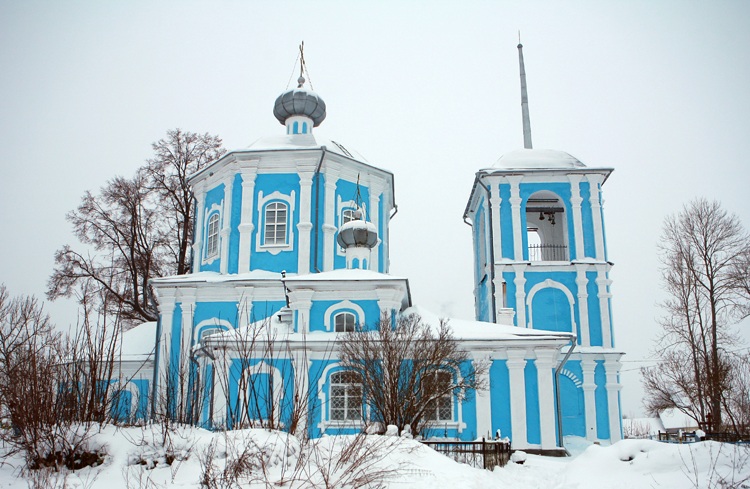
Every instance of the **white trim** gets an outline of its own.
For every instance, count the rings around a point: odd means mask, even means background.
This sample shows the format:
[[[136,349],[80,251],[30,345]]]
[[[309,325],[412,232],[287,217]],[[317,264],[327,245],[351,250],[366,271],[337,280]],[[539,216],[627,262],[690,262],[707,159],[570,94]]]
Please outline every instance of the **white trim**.
[[[202,264],[209,265],[220,258],[223,239],[221,223],[223,219],[223,210],[224,198],[218,203],[214,203],[209,208],[204,209],[202,223],[203,223],[201,231],[203,239],[201,248]],[[214,213],[218,214],[219,223],[218,221],[219,228],[217,235],[217,248],[215,253],[209,256],[208,253],[208,226],[210,219]]]
[[[346,421],[330,420],[330,407],[323,390],[324,386],[328,383],[329,387],[329,398],[330,396],[330,382],[327,382],[329,378],[333,369],[337,368],[343,371],[348,370],[339,362],[334,362],[326,366],[323,370],[318,380],[318,398],[320,402],[320,420],[317,426],[323,434],[328,427],[350,428],[357,429],[365,426],[365,420],[369,418],[369,411],[367,407],[367,403],[363,402],[363,418],[360,422]]]
[[[194,326],[193,330],[193,334],[195,339],[194,344],[198,344],[202,338],[200,335],[202,329],[219,329],[223,331],[227,331],[235,328],[229,321],[215,317],[208,319],[204,320]]]
[[[533,309],[532,304],[535,294],[541,290],[547,288],[552,288],[560,290],[564,293],[569,302],[572,333],[576,334],[576,325],[574,311],[575,300],[572,294],[567,287],[560,283],[549,279],[547,279],[542,282],[538,283],[531,288],[526,299],[526,304],[529,308],[528,315],[529,316],[528,323],[528,328],[533,328]]]
[[[283,194],[278,191],[275,191],[265,197],[262,190],[258,195],[258,203],[257,207],[259,228],[256,234],[256,252],[268,252],[275,255],[283,251],[288,251],[293,249],[294,241],[295,226],[293,226],[295,205],[295,197],[296,193],[293,189],[290,194]],[[288,237],[286,244],[281,244],[265,245],[262,238],[265,228],[265,212],[267,203],[275,200],[279,200],[287,205],[287,224],[286,226]]]
[[[232,204],[233,186],[235,178],[235,169],[233,165],[229,165],[228,169],[230,173],[226,177],[223,181],[224,187],[224,211],[222,217],[222,227],[220,233],[222,239],[220,243],[220,254],[221,258],[220,267],[220,274],[228,274],[229,252],[229,245],[231,230],[232,208]]]
[[[576,247],[575,258],[568,248],[569,260],[585,258],[585,251],[583,239],[582,217],[581,206],[583,200],[580,194],[580,184],[582,179],[582,175],[574,174],[569,174],[568,178],[570,182],[571,194],[570,203],[571,203],[574,231],[574,240]]]
[[[334,314],[341,311],[343,309],[350,309],[356,311],[355,324],[364,324],[365,316],[363,309],[358,305],[348,300],[344,300],[331,306],[324,313],[326,331],[335,333]]]

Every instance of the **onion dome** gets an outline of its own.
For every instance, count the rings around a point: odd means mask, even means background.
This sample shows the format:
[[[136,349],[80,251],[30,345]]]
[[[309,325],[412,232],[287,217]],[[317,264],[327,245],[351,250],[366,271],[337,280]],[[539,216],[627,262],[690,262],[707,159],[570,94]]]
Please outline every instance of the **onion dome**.
[[[306,89],[302,86],[304,83],[304,78],[300,76],[299,85],[297,88],[282,93],[276,100],[274,106],[274,115],[281,124],[285,124],[290,117],[297,116],[305,117],[312,120],[315,128],[326,118],[326,105],[322,98],[314,92]]]
[[[354,219],[342,225],[339,229],[337,238],[337,242],[341,247],[346,249],[356,247],[371,249],[377,245],[378,239],[377,228],[373,223],[358,219]]]

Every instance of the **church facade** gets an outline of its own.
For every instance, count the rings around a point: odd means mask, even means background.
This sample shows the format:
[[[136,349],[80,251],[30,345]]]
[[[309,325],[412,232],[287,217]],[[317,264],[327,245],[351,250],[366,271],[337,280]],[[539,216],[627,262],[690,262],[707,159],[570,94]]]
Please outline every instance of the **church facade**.
[[[259,140],[246,149],[229,152],[190,179],[196,196],[192,274],[153,279],[160,311],[151,379],[146,379],[149,401],[132,398],[134,411],[183,410],[194,423],[207,427],[276,426],[305,431],[310,435],[359,432],[369,424],[368,406],[357,380],[338,363],[337,342],[348,331],[381,327],[381,318],[419,312],[426,321],[438,320],[412,304],[408,279],[389,274],[389,224],[395,213],[393,174],[370,164],[343,144],[318,138],[312,131],[327,117],[325,103],[301,81],[298,88],[283,93],[276,101],[273,114],[284,127],[284,134]],[[490,362],[485,380],[489,388],[462,399],[446,396],[431,414],[428,435],[470,440],[501,434],[510,438],[514,448],[559,450],[565,435],[579,435],[596,442],[620,439],[619,354],[613,346],[607,258],[599,192],[611,169],[590,169],[566,153],[528,149],[504,156],[495,167],[479,171],[464,216],[472,226],[474,240],[476,320],[450,320],[455,339],[475,362]]]

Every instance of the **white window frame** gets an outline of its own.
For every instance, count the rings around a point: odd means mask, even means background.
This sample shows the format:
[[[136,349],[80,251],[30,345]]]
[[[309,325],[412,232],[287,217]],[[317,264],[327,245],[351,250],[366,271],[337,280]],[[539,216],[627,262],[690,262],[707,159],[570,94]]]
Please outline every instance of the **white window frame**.
[[[357,320],[356,316],[353,312],[347,311],[342,311],[335,314],[334,319],[334,328],[335,332],[351,332],[355,331]],[[343,329],[339,329],[339,318],[342,318],[343,324]],[[351,321],[346,321],[351,317]]]
[[[425,411],[425,420],[430,423],[435,423],[454,422],[454,402],[452,391],[430,402],[434,406],[428,406],[428,410]],[[453,375],[450,371],[444,370],[438,370],[427,373],[427,375],[437,377],[443,375],[448,376],[450,384],[453,384]],[[447,400],[448,402],[449,417],[441,417],[441,412],[444,406],[440,405]],[[432,410],[434,417],[430,417],[430,410]]]
[[[288,244],[288,207],[287,203],[279,201],[273,201],[266,204],[264,211],[263,236],[263,246],[276,246]],[[269,234],[269,226],[273,232]],[[270,237],[273,233],[273,238]]]
[[[363,386],[360,376],[359,382],[346,382],[345,375],[355,376],[359,377],[359,374],[350,370],[339,370],[330,375],[329,385],[328,420],[341,423],[355,423],[362,422],[364,413]],[[334,396],[334,389],[343,391],[343,407],[334,407],[334,398],[339,396]],[[334,410],[343,410],[343,417],[334,417]],[[356,417],[350,416],[350,410],[358,407],[358,413]],[[356,400],[355,407],[350,407],[350,402],[354,402]],[[342,381],[337,381],[340,377]]]
[[[211,264],[220,257],[221,243],[221,226],[223,215],[223,207],[224,199],[218,204],[214,203],[209,208],[205,209],[203,222],[205,222],[203,232],[205,246],[204,247],[202,264]],[[209,223],[215,214],[218,218],[218,232],[216,242],[216,253],[209,253]]]
[[[366,318],[363,309],[358,305],[350,301],[343,301],[329,307],[324,314],[326,331],[331,332],[335,332],[335,316],[343,312],[353,313],[355,317],[355,325],[358,324],[363,325]]]
[[[293,224],[295,205],[295,191],[291,190],[290,194],[285,194],[275,191],[267,195],[260,191],[258,195],[257,217],[259,226],[256,232],[256,251],[261,252],[267,252],[275,255],[283,251],[289,251],[293,249],[295,237],[295,228]],[[267,205],[273,203],[275,200],[287,205],[286,230],[287,243],[266,244],[265,239],[266,211]]]

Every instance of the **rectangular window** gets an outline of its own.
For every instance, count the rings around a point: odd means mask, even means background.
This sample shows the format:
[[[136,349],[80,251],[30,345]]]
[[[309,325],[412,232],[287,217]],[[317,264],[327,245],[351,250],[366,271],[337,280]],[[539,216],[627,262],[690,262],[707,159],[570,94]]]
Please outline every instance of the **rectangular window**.
[[[266,206],[265,216],[264,245],[274,245],[287,244],[287,208],[286,204],[279,202],[273,202]]]

